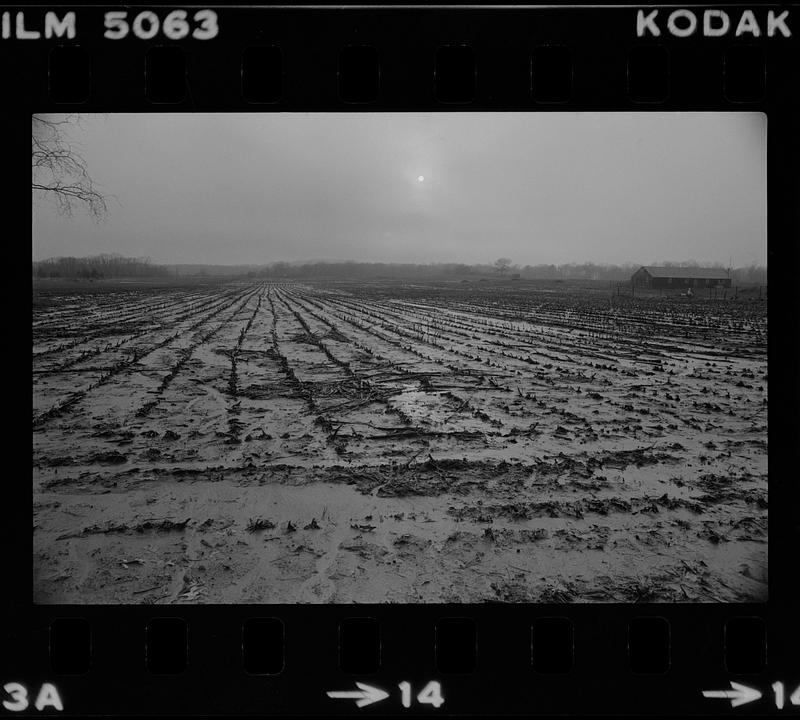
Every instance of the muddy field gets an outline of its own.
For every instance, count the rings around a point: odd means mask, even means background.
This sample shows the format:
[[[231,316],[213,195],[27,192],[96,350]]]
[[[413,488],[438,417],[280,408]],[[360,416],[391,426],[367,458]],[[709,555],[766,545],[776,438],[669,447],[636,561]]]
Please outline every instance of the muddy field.
[[[380,284],[207,283],[35,286],[33,309],[33,471],[34,601],[60,603],[193,603],[695,601],[761,601],[767,598],[767,315],[764,301],[670,297],[611,297],[607,291],[504,283]]]

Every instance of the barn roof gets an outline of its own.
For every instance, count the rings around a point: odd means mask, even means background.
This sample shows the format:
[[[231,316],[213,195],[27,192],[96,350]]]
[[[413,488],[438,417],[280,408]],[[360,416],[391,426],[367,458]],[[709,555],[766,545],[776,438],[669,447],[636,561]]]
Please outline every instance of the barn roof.
[[[681,267],[649,266],[643,266],[643,269],[647,271],[652,277],[677,278],[708,279],[725,279],[729,278],[728,271],[722,268]]]

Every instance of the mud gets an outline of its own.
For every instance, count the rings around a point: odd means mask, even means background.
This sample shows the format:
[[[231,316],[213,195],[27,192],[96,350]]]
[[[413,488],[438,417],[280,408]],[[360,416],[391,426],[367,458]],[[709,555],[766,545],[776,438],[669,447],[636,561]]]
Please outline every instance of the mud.
[[[509,285],[289,284],[213,283],[33,290],[33,466],[34,600],[52,603],[172,603],[762,601],[767,598],[767,316],[763,302],[678,298],[619,298],[587,288],[552,293]]]

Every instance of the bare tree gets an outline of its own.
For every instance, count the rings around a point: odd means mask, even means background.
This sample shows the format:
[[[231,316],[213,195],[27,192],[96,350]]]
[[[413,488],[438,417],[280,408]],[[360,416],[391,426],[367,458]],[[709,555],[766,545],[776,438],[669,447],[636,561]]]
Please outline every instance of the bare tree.
[[[38,114],[32,116],[32,186],[33,190],[53,199],[62,215],[72,216],[76,207],[85,207],[93,218],[98,220],[105,216],[108,210],[107,201],[109,196],[105,195],[98,190],[89,174],[85,160],[68,138],[66,132],[67,127],[78,123],[79,119],[77,115],[54,115]]]
[[[512,260],[508,258],[499,258],[494,262],[493,266],[496,271],[502,276],[508,271],[512,264]]]

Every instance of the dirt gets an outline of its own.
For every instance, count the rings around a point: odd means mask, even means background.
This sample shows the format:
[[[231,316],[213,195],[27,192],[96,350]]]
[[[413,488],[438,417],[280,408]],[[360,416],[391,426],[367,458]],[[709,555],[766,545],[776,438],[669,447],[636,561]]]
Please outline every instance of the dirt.
[[[767,319],[765,302],[675,297],[610,297],[607,289],[519,290],[504,284],[296,283],[210,282],[153,286],[131,283],[95,292],[91,286],[33,291],[33,446],[34,600],[49,603],[173,603],[762,601],[767,599]]]

